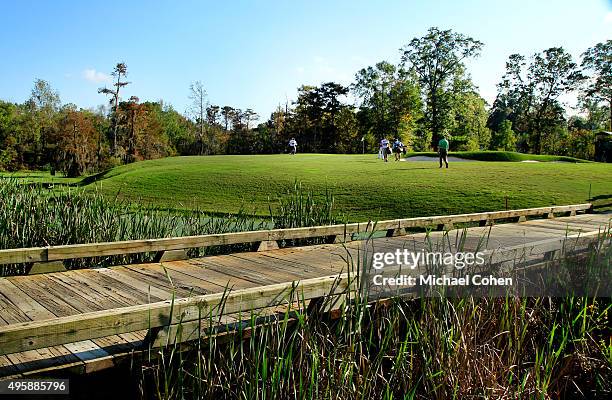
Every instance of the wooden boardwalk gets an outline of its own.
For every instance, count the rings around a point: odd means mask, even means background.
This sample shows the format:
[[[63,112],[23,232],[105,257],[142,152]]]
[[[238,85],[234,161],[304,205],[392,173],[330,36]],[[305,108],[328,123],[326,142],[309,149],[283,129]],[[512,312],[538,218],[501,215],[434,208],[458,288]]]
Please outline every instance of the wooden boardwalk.
[[[362,241],[352,241],[345,243],[286,248],[163,262],[77,270],[0,278],[0,378],[39,374],[58,369],[68,369],[77,373],[91,372],[110,367],[129,359],[134,352],[142,351],[147,330],[141,329],[100,337],[94,334],[92,339],[37,348],[31,340],[22,346],[32,345],[33,349],[15,352],[3,350],[2,339],[11,334],[11,326],[27,329],[63,318],[87,315],[97,318],[104,313],[119,312],[124,309],[137,310],[140,305],[156,304],[173,299],[187,299],[223,293],[228,286],[237,291],[266,287],[296,281],[330,278],[347,271],[347,257],[357,257]],[[564,217],[529,220],[524,222],[500,224],[467,228],[467,235],[476,239],[486,234],[489,238],[486,248],[497,249],[523,245],[571,235],[592,233],[610,227],[610,214],[580,214]],[[381,249],[408,247],[423,241],[425,233],[377,238],[372,242]],[[231,323],[244,319],[234,312],[226,316],[221,323]],[[92,319],[88,329],[94,331],[99,328],[93,324],[100,319]],[[467,243],[467,248],[477,246],[475,240]]]

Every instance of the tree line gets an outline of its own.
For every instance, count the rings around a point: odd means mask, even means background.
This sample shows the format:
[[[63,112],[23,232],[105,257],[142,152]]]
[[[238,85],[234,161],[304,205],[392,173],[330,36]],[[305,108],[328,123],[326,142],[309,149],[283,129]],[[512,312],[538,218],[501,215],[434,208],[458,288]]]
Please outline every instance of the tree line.
[[[359,70],[349,87],[331,81],[317,86],[301,85],[295,100],[281,105],[262,123],[255,110],[210,104],[203,82],[193,82],[190,87],[190,109],[183,114],[163,102],[141,102],[136,95],[124,100],[120,95],[127,84],[128,69],[126,63],[118,63],[112,73],[112,86],[98,89],[99,94],[108,96],[108,105],[94,110],[80,108],[73,104],[62,104],[58,93],[45,80],[36,80],[29,99],[22,104],[0,101],[0,170],[36,169],[58,170],[69,176],[77,176],[136,161],[177,155],[250,154],[278,153],[285,151],[288,139],[296,138],[302,152],[355,153],[374,150],[382,137],[398,137],[413,151],[433,150],[441,136],[450,138],[451,150],[506,150],[576,156],[589,159],[593,157],[595,134],[604,129],[612,130],[612,40],[597,44],[583,52],[580,63],[561,47],[553,47],[530,56],[511,54],[506,63],[506,70],[497,86],[498,94],[491,106],[481,97],[467,70],[466,61],[478,57],[484,45],[480,41],[453,31],[430,28],[424,36],[415,38],[400,49],[401,60],[397,65],[383,61]],[[577,96],[582,115],[568,117],[562,99],[569,95]]]

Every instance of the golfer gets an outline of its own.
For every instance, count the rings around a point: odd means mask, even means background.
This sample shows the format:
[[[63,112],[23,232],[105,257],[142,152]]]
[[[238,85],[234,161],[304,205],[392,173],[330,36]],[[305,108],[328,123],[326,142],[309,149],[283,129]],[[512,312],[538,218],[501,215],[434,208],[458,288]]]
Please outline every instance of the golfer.
[[[395,138],[392,146],[393,154],[394,152],[395,161],[400,161],[402,152],[404,147],[404,144],[398,139],[400,138]]]
[[[380,143],[380,150],[381,148],[383,154],[383,158],[385,162],[388,162],[388,156],[391,152],[389,141],[388,139],[384,138],[383,138]]]
[[[442,168],[444,162],[446,166],[447,169],[448,167],[448,156],[449,144],[448,140],[444,137],[442,137],[439,141],[438,145],[439,161],[439,168]]]
[[[291,138],[290,142],[289,140],[290,153],[291,155],[295,155],[297,151],[297,143],[295,139],[296,138]]]

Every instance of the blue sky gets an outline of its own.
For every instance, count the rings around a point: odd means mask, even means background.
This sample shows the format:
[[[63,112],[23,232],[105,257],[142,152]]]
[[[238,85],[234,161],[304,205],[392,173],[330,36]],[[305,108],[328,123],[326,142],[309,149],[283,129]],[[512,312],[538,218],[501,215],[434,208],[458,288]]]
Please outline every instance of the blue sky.
[[[421,36],[432,26],[452,29],[483,41],[485,45],[481,57],[468,63],[469,70],[482,95],[492,101],[508,55],[517,52],[528,55],[552,46],[563,46],[576,57],[589,46],[612,37],[612,0],[509,1],[499,2],[480,0],[456,1],[274,1],[270,0],[250,1],[23,1],[0,0],[0,55],[0,99],[22,102],[29,96],[35,78],[47,79],[59,92],[63,103],[71,102],[83,107],[94,107],[107,101],[96,89],[104,84],[116,62],[124,61],[128,67],[130,84],[124,92],[123,99],[135,94],[142,100],[165,100],[182,113],[188,108],[189,82],[202,80],[212,103],[254,109],[265,119],[278,104],[295,99],[297,86],[333,81],[349,85],[357,70],[382,60],[399,62],[399,48],[416,36]]]

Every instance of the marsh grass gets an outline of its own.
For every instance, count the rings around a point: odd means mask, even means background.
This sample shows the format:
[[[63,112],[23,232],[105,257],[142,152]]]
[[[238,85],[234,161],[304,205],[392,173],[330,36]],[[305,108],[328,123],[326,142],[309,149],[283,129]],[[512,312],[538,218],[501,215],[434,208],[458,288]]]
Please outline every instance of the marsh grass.
[[[62,190],[50,190],[40,185],[24,185],[15,179],[0,179],[0,245],[1,249],[68,244],[87,243],[197,235],[207,234],[257,230],[265,228],[268,224],[262,219],[256,220],[242,212],[218,216],[199,211],[179,212],[158,208],[149,208],[142,204],[129,203],[116,198],[110,199],[97,193],[85,192],[78,188],[66,188]],[[72,260],[66,262],[68,268],[116,265],[125,263],[148,262],[154,259],[155,253],[139,254]],[[190,256],[196,256],[231,251],[242,251],[250,249],[249,244],[195,249],[190,249]],[[0,266],[0,275],[24,273],[27,266],[23,265]]]
[[[273,227],[279,229],[329,225],[341,223],[343,218],[337,215],[334,205],[334,197],[329,189],[325,189],[323,196],[315,196],[313,191],[303,187],[302,183],[296,180],[292,186],[284,193],[276,199],[277,209],[273,212],[270,200],[269,211]],[[279,245],[286,246],[307,245],[323,243],[329,240],[329,238],[307,238],[305,239],[299,239],[282,241]]]
[[[160,238],[251,231],[265,229],[327,225],[338,222],[341,218],[335,215],[333,195],[328,190],[323,197],[319,197],[296,181],[283,195],[270,201],[278,203],[278,208],[273,214],[271,204],[269,219],[253,218],[250,213],[242,211],[235,214],[212,214],[198,210],[186,211],[149,207],[145,204],[128,202],[117,197],[110,198],[95,191],[89,191],[76,187],[67,187],[51,189],[41,184],[26,184],[15,178],[0,179],[0,249],[35,247],[42,246]],[[156,253],[142,253],[137,254],[68,260],[64,263],[69,269],[154,261]],[[246,243],[188,249],[188,256],[194,257],[252,250],[253,244]],[[27,265],[0,265],[0,276],[22,274],[27,271]],[[326,238],[285,241],[281,246],[311,244],[324,242]]]

